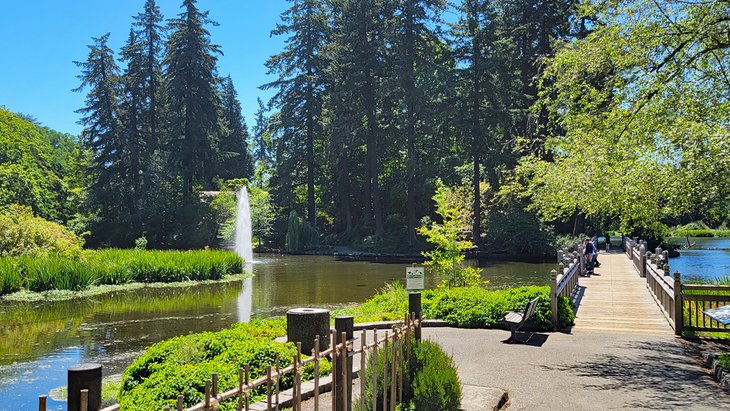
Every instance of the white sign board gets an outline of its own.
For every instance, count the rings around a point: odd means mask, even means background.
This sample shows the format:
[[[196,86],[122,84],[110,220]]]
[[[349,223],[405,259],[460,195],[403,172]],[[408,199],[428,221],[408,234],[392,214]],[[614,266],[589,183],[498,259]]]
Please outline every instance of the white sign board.
[[[424,267],[406,267],[406,286],[407,290],[424,290]]]

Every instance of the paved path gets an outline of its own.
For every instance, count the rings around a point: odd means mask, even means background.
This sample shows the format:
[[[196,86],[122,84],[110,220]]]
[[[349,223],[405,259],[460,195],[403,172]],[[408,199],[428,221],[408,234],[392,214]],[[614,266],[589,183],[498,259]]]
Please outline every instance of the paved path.
[[[646,335],[670,335],[674,332],[655,302],[646,286],[646,279],[639,277],[631,262],[622,251],[599,254],[600,267],[595,269],[593,276],[580,278],[579,303],[575,323],[574,332],[601,332],[638,333]]]
[[[640,335],[636,333],[608,333],[590,332],[534,334],[527,345],[501,343],[509,335],[509,331],[497,330],[442,328],[426,328],[423,336],[438,342],[454,357],[463,384],[503,389],[509,393],[510,401],[508,410],[612,410],[616,409],[691,410],[730,410],[730,394],[721,390],[707,370],[699,366],[700,360],[692,344],[668,335]]]

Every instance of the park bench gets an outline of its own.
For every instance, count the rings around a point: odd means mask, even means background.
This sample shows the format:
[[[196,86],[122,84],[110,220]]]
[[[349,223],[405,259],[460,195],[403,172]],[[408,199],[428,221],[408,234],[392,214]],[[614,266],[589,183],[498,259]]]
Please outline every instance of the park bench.
[[[538,296],[529,302],[526,306],[524,312],[520,312],[510,311],[503,317],[502,321],[510,325],[511,335],[505,342],[521,342],[516,339],[516,332],[523,327],[526,322],[531,318],[535,311],[540,297]]]

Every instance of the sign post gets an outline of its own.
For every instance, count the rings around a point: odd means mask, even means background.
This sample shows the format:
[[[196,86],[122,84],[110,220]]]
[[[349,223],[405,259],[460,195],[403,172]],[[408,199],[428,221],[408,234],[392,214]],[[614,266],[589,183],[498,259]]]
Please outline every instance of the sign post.
[[[414,265],[414,266],[406,268],[406,289],[409,291],[419,291],[424,289],[424,267],[418,267]]]

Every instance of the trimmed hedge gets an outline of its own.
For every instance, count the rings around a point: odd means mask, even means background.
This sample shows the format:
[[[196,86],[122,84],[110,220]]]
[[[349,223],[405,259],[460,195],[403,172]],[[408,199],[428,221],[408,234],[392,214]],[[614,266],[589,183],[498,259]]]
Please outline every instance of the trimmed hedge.
[[[552,329],[549,286],[525,286],[503,290],[489,290],[479,287],[463,287],[447,289],[426,290],[422,292],[422,304],[424,317],[444,320],[452,326],[466,328],[489,328],[495,326],[506,311],[522,311],[530,300],[538,296],[542,297],[530,322],[531,327],[539,329]],[[387,286],[377,294],[360,306],[352,307],[335,313],[355,316],[355,322],[364,322],[390,320],[399,320],[408,309],[408,293],[398,282]],[[574,321],[573,305],[569,298],[561,297],[558,307],[558,318],[560,327],[572,325]]]
[[[275,338],[286,334],[286,321],[282,318],[274,320],[254,320],[250,323],[241,323],[219,332],[207,332],[177,337],[152,345],[125,370],[119,395],[119,403],[125,411],[163,409],[166,405],[175,409],[178,394],[184,395],[186,408],[204,400],[205,381],[216,371],[219,375],[219,393],[238,386],[238,369],[248,363],[250,367],[250,375],[252,380],[265,374],[266,366],[275,364],[276,353],[280,352],[280,364],[282,368],[291,364],[296,353],[295,344],[275,342]],[[293,382],[291,374],[281,378],[281,390],[290,388]],[[220,410],[233,410],[237,403],[235,399],[221,404]],[[313,375],[313,364],[305,365],[303,379],[310,379]],[[320,365],[320,374],[331,373],[331,365],[324,360]],[[264,397],[266,386],[254,391],[254,400]]]

